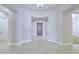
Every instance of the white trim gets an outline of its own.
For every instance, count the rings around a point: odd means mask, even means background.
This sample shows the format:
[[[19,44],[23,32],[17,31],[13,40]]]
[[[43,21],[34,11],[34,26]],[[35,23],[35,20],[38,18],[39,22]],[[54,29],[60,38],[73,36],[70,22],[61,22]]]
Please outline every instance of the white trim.
[[[47,40],[50,42],[55,43],[61,45],[73,45],[73,43],[62,43],[57,41],[51,40]],[[22,42],[16,43],[10,43],[7,45],[21,45],[28,42],[31,42],[33,40],[27,40]]]
[[[73,45],[73,43],[63,43],[63,45]]]
[[[60,45],[73,45],[73,43],[63,43],[56,41],[52,40],[48,40],[49,42],[56,43]]]
[[[8,45],[18,45],[18,43],[8,43]]]
[[[21,45],[28,42],[31,42],[33,40],[27,40],[22,42],[16,43],[10,43],[7,45]]]
[[[56,43],[60,45],[62,45],[62,43],[57,41],[51,40],[47,40],[50,42]]]
[[[31,42],[33,40],[28,40],[18,43],[18,45],[21,45],[28,42]]]

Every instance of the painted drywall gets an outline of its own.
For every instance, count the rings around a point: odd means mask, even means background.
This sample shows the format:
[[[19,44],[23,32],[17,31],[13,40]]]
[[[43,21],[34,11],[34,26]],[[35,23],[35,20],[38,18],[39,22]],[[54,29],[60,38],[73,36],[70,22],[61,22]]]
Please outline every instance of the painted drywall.
[[[17,29],[16,26],[17,26],[16,23],[17,17],[17,13],[16,13],[12,11],[11,11],[8,16],[8,35],[9,43],[12,44],[16,44],[17,40],[16,35],[17,35],[16,30]]]
[[[79,14],[76,14],[72,19],[72,36],[79,37]]]
[[[29,37],[27,34],[28,34],[28,31],[26,27],[27,27],[26,19],[28,19],[26,17],[28,16],[24,15],[24,14],[21,10],[19,13],[18,11],[16,22],[16,29],[17,27],[16,31],[17,35],[16,34],[17,40],[17,42],[22,42],[26,40],[29,40],[28,36]]]
[[[9,39],[8,38],[7,35],[8,37],[8,19],[1,19],[0,17],[0,41],[5,40]]]

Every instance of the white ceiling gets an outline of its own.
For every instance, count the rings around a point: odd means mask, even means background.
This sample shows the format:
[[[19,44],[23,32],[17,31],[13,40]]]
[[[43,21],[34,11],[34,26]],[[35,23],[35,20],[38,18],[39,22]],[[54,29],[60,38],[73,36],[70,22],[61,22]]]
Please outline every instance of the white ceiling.
[[[79,9],[78,9],[74,11],[72,12],[74,13],[79,13]]]
[[[53,9],[58,6],[60,5],[57,4],[44,4],[44,7],[42,8],[38,8],[37,9],[36,4],[21,4],[20,6],[25,8],[29,10],[36,11],[49,11]]]

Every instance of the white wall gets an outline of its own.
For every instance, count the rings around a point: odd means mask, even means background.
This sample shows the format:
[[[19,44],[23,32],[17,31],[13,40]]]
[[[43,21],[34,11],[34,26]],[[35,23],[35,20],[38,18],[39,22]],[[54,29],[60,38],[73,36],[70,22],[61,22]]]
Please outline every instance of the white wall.
[[[8,38],[8,19],[0,19],[0,33],[1,31],[0,36],[1,34],[0,38],[2,42],[2,40],[7,40]]]
[[[29,28],[26,28],[30,25],[27,25],[27,17],[28,16],[24,15],[23,11],[19,11],[17,14],[16,25],[16,29],[17,27],[16,32],[17,36],[16,34],[17,40],[17,42],[23,42],[27,40],[29,40],[29,38],[27,37],[30,37],[26,34],[29,34],[27,29]]]
[[[5,40],[7,40],[8,39],[7,35],[8,37],[8,19],[1,19],[0,17],[0,33],[1,31],[0,36],[0,41]]]
[[[79,14],[75,14],[72,18],[72,36],[79,37]]]

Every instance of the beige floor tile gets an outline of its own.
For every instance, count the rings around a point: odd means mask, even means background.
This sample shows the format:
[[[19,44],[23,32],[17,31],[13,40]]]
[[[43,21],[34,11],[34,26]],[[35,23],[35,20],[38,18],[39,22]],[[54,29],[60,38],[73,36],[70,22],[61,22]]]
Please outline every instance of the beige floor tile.
[[[61,45],[51,42],[50,42],[46,40],[34,40],[31,42],[25,43],[21,45],[15,46],[10,46],[9,47],[8,42],[4,41],[5,42],[0,43],[0,54],[66,54],[79,53],[79,45],[74,45],[76,44],[70,45]]]

